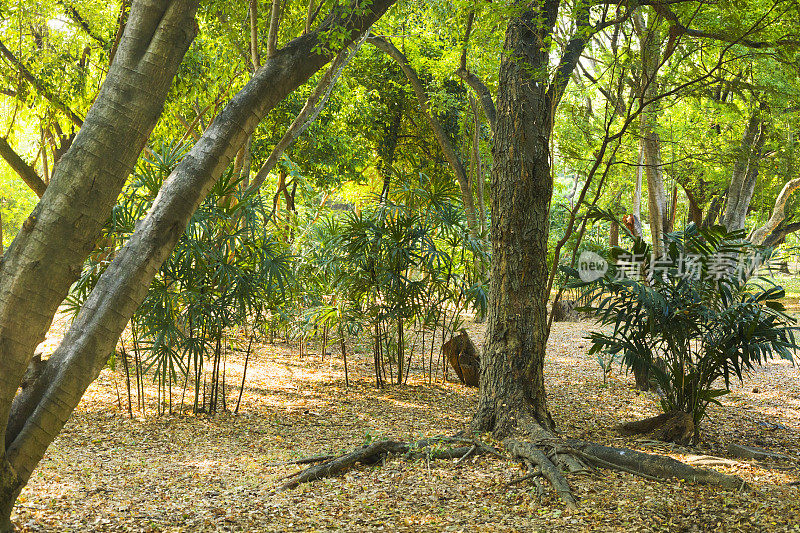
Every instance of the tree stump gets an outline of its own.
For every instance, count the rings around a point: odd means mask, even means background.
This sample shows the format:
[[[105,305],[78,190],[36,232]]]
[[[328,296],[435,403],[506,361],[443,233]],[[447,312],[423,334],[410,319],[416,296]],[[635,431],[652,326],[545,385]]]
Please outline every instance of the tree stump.
[[[479,356],[476,348],[464,328],[458,335],[452,338],[443,345],[442,350],[448,362],[459,378],[462,383],[468,386],[475,387],[479,387],[480,363]]]
[[[624,435],[647,435],[651,438],[666,442],[671,442],[682,444],[688,443],[690,439],[695,433],[695,426],[691,414],[680,411],[673,411],[653,417],[638,421],[623,424],[617,427],[617,430]]]
[[[562,300],[560,301],[554,302],[552,309],[553,318],[553,322],[561,322],[568,321],[576,317],[574,311],[575,305],[575,301],[571,300]]]

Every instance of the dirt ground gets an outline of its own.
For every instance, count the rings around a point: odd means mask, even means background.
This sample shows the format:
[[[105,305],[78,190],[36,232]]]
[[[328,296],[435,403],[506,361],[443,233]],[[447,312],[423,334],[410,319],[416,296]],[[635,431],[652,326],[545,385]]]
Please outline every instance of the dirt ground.
[[[239,415],[224,412],[212,418],[187,413],[155,416],[155,385],[148,384],[147,410],[128,419],[123,372],[106,370],[92,386],[24,490],[13,518],[24,531],[611,531],[800,531],[799,463],[764,464],[744,460],[718,469],[744,477],[753,490],[733,492],[681,482],[661,483],[603,470],[593,475],[568,476],[581,508],[570,513],[550,491],[540,502],[532,485],[508,485],[522,473],[514,462],[500,458],[478,457],[463,461],[389,461],[379,467],[361,467],[337,478],[315,482],[290,491],[278,492],[279,481],[299,467],[274,464],[310,455],[342,452],[375,438],[394,437],[410,440],[466,430],[477,401],[477,391],[452,382],[428,384],[416,360],[408,385],[375,389],[371,353],[349,355],[351,387],[345,387],[343,366],[337,349],[322,363],[318,354],[299,358],[296,345],[259,345],[250,365]],[[672,447],[651,441],[623,439],[610,429],[613,425],[658,413],[656,397],[633,390],[633,379],[616,368],[605,384],[598,362],[586,355],[588,323],[555,323],[545,366],[550,407],[561,434],[686,459],[698,455],[726,456],[728,442],[758,446],[794,455],[800,454],[800,370],[780,360],[756,371],[723,400],[724,407],[712,407],[704,428],[704,441],[698,449]],[[243,361],[236,357],[227,361],[228,383],[239,383]],[[470,323],[470,333],[480,346],[484,326]],[[228,405],[232,407],[239,389],[237,384],[228,390]]]

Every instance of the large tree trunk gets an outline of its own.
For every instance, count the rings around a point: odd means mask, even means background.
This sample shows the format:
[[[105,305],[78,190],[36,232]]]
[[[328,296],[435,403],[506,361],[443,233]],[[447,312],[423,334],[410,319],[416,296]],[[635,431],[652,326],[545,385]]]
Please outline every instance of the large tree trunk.
[[[318,54],[319,34],[341,23],[350,33],[347,43],[368,28],[394,1],[376,0],[363,15],[342,19],[338,12],[329,16],[319,29],[290,43],[267,62],[225,108],[167,180],[146,217],[138,226],[138,230],[109,266],[56,351],[52,354],[39,379],[11,402],[34,349],[44,337],[51,320],[90,250],[159,113],[176,68],[193,35],[193,1],[174,2],[163,8],[145,1],[133,6],[124,37],[108,79],[70,151],[65,155],[49,188],[2,263],[0,293],[0,420],[10,420],[3,429],[0,462],[0,523],[8,524],[11,508],[22,487],[78,403],[86,388],[101,370],[128,321],[144,297],[149,284],[183,232],[193,212],[265,114],[330,60],[330,56]]]
[[[196,31],[194,19],[195,0],[160,2],[143,0],[132,7],[126,31],[105,82],[70,149],[57,166],[52,180],[40,201],[7,251],[0,267],[0,478],[0,522],[7,525],[12,505],[38,459],[28,461],[39,454],[34,453],[20,461],[20,453],[12,448],[14,436],[8,434],[6,426],[13,399],[36,346],[43,340],[57,309],[93,247],[121,189],[159,116],[174,74]],[[39,428],[38,439],[49,444],[58,432],[49,427]]]
[[[548,63],[547,51],[538,44],[546,41],[552,30],[557,14],[557,2],[548,2],[546,6],[535,4],[509,22],[500,69],[496,128],[493,147],[491,236],[492,244],[491,282],[488,331],[484,355],[481,359],[480,398],[472,427],[479,431],[492,431],[499,436],[510,435],[519,425],[532,424],[550,430],[553,426],[546,402],[543,371],[546,340],[547,312],[547,249],[550,203],[553,187],[550,165],[549,144],[556,98],[549,90],[547,80],[537,79]]]
[[[761,108],[757,108],[752,113],[744,132],[740,148],[735,162],[730,185],[728,189],[726,208],[720,223],[730,231],[743,229],[749,207],[754,191],[758,173],[758,163],[765,140],[764,121]]]

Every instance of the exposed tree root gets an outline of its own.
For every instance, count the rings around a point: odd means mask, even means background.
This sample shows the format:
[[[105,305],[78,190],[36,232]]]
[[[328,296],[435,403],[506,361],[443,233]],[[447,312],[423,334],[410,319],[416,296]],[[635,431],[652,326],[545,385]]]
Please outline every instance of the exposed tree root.
[[[510,485],[532,480],[540,497],[543,491],[541,478],[546,479],[569,509],[577,509],[577,502],[563,473],[586,473],[592,466],[625,472],[655,481],[665,481],[678,478],[689,482],[713,485],[732,490],[741,490],[747,488],[747,484],[739,477],[726,475],[716,471],[694,467],[666,456],[644,453],[629,449],[615,448],[577,440],[549,437],[530,442],[508,437],[503,443],[511,457],[522,462],[527,467],[527,474],[508,483]],[[461,463],[471,455],[499,454],[494,448],[477,440],[459,437],[436,437],[412,443],[393,440],[383,440],[360,447],[338,457],[330,458],[319,456],[293,462],[297,464],[314,461],[325,461],[290,475],[280,489],[292,489],[303,483],[340,474],[359,464],[376,464],[391,455],[403,455],[409,458],[458,459],[457,463]],[[455,447],[438,447],[443,444],[463,444]],[[535,436],[541,437],[544,432],[530,431]]]
[[[505,447],[514,457],[523,461],[529,469],[537,468],[546,479],[550,482],[557,494],[565,503],[568,508],[573,509],[577,509],[577,503],[565,478],[561,472],[545,453],[541,451],[537,445],[512,439],[506,439],[504,442]]]
[[[374,464],[379,462],[389,455],[407,455],[411,458],[428,457],[432,459],[459,459],[459,462],[471,455],[498,454],[496,450],[490,446],[475,440],[456,437],[436,437],[425,439],[411,444],[394,440],[383,440],[359,447],[350,452],[340,456],[326,459],[322,456],[317,456],[307,459],[301,459],[292,463],[298,464],[323,460],[321,464],[312,466],[290,475],[288,480],[281,486],[281,490],[296,488],[300,484],[323,478],[336,476],[359,464]],[[442,443],[468,443],[468,446],[460,446],[448,448],[437,448],[433,446]]]

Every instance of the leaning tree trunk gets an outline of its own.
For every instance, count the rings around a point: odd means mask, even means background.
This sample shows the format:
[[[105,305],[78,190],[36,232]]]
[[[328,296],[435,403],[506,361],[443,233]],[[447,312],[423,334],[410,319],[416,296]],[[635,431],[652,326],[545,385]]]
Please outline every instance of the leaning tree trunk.
[[[735,162],[730,185],[728,189],[726,208],[720,222],[730,231],[743,229],[749,207],[754,191],[758,173],[758,160],[760,159],[765,139],[765,124],[762,114],[763,109],[760,107],[753,111],[744,132],[740,148]]]
[[[753,229],[747,239],[756,245],[762,245],[770,234],[785,220],[785,207],[790,195],[800,187],[800,178],[796,178],[786,183],[776,199],[772,213],[768,221],[760,227]]]
[[[44,338],[58,307],[66,296],[70,286],[79,275],[121,190],[158,118],[175,72],[196,31],[194,0],[166,2],[143,0],[132,7],[125,33],[104,84],[71,147],[61,160],[40,201],[5,254],[0,269],[0,531],[8,530],[11,508],[32,467],[21,465],[12,446],[13,438],[6,430],[13,399],[35,348]],[[40,437],[50,443],[56,433]]]
[[[342,25],[349,33],[346,44],[372,25],[394,0],[375,0],[368,11],[344,20],[338,10],[327,18],[318,30],[294,40],[271,57],[225,108],[165,182],[148,215],[137,226],[137,231],[103,274],[58,348],[50,357],[39,379],[14,399],[14,395],[35,346],[43,339],[51,320],[88,253],[158,115],[172,76],[193,34],[193,2],[174,2],[153,19],[158,10],[144,1],[133,8],[117,60],[132,62],[110,72],[108,80],[89,116],[39,205],[3,261],[0,295],[0,420],[10,421],[3,428],[0,461],[0,531],[9,528],[10,509],[29,476],[78,403],[89,384],[100,373],[125,326],[146,294],[147,287],[183,232],[189,218],[259,122],[275,106],[331,59],[319,53],[320,34]],[[134,106],[142,99],[141,111]]]

